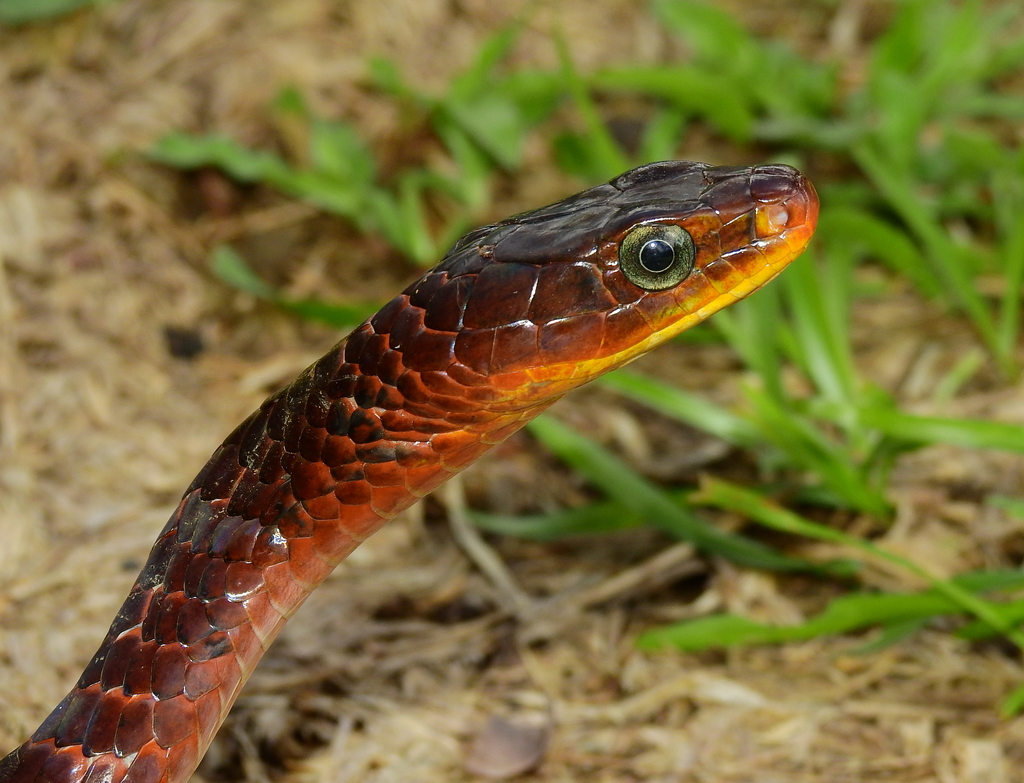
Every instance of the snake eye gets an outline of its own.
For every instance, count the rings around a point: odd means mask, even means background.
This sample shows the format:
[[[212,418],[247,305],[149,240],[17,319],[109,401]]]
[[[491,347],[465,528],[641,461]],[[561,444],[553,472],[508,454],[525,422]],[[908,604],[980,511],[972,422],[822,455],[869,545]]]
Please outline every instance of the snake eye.
[[[619,248],[619,261],[621,270],[628,280],[638,287],[651,291],[665,290],[678,284],[692,272],[696,253],[693,240],[689,233],[677,225],[652,225],[639,226],[631,230],[622,241]]]

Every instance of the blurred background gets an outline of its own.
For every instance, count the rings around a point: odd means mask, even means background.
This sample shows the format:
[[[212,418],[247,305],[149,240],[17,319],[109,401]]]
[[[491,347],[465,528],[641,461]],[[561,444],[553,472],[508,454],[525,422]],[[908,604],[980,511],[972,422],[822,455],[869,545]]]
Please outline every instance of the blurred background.
[[[0,754],[21,743],[79,677],[185,486],[237,422],[431,264],[467,229],[545,204],[648,161],[681,157],[717,164],[792,163],[813,179],[823,204],[814,247],[773,285],[598,385],[577,393],[365,544],[313,595],[256,672],[194,780],[309,783],[507,779],[546,781],[1023,781],[1024,633],[1024,394],[1020,332],[1024,244],[1024,18],[1019,3],[861,0],[485,2],[481,0],[177,0],[0,0]]]

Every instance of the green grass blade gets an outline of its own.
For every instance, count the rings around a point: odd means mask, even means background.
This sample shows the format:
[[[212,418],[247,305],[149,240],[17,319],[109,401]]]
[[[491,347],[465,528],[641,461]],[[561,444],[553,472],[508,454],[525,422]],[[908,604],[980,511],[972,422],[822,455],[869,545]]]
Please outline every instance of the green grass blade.
[[[574,66],[568,46],[563,35],[558,33],[554,38],[559,57],[563,78],[572,100],[583,121],[593,168],[591,175],[595,181],[606,180],[630,168],[630,161],[620,149],[609,131],[603,122],[584,81]]]
[[[197,136],[181,133],[170,133],[161,138],[148,154],[151,159],[183,169],[194,169],[207,166],[220,168],[231,177],[243,183],[265,181],[275,184],[290,182],[292,171],[286,162],[276,154],[246,149],[227,137],[215,135]]]
[[[614,501],[604,501],[548,514],[527,516],[512,516],[470,511],[470,517],[476,525],[489,532],[538,541],[554,541],[562,538],[616,532],[647,524],[642,515]]]
[[[315,320],[337,328],[348,328],[360,323],[379,309],[381,303],[362,303],[347,305],[311,299],[291,299],[281,296],[279,292],[260,278],[237,252],[227,245],[219,245],[214,249],[212,257],[212,270],[217,277],[230,286],[272,303],[307,320]]]
[[[645,128],[638,153],[638,163],[644,163],[667,160],[674,158],[686,124],[686,117],[684,113],[675,109],[666,109],[658,112]]]
[[[766,393],[776,400],[785,400],[789,398],[782,386],[782,358],[779,347],[783,339],[781,326],[784,322],[778,286],[768,286],[758,292],[758,296],[749,298],[717,314],[710,324],[721,333],[732,348],[750,369],[755,372]]]
[[[1024,426],[988,421],[919,416],[884,407],[870,407],[861,410],[861,420],[864,425],[878,430],[890,437],[921,444],[943,443],[971,448],[993,449],[1020,453],[1024,453]]]
[[[1024,287],[1024,147],[1017,155],[1016,165],[995,174],[992,190],[995,203],[996,220],[1002,239],[1000,252],[1004,273],[1005,289],[1000,306],[997,342],[1002,355],[1013,356],[1020,335],[1021,315],[1021,292]]]
[[[111,0],[0,0],[0,22],[11,25],[18,25],[43,21],[64,15],[84,7],[110,1]]]
[[[601,378],[598,383],[679,421],[720,438],[736,446],[751,448],[765,443],[758,429],[747,420],[697,395],[681,390],[655,378],[641,375],[625,370],[618,370]]]
[[[880,516],[886,516],[889,511],[888,505],[881,493],[873,487],[841,444],[835,442],[810,419],[761,390],[749,386],[744,390],[754,409],[755,419],[763,438],[770,442],[786,456],[790,464],[802,467],[818,477],[841,505],[865,511]]]
[[[906,234],[882,219],[862,209],[850,207],[822,208],[817,233],[829,247],[863,248],[866,253],[884,263],[897,273],[907,276],[925,296],[939,297],[943,292],[922,253]]]
[[[907,622],[962,611],[959,605],[934,591],[917,594],[858,594],[843,596],[830,602],[824,611],[804,623],[788,626],[781,626],[757,622],[734,615],[714,615],[650,631],[639,638],[637,645],[644,649],[672,646],[684,651],[694,651],[743,645],[778,644],[805,640],[828,635],[839,635],[878,625]]]
[[[703,521],[690,510],[680,506],[665,492],[638,474],[601,446],[549,416],[543,416],[528,424],[530,430],[548,449],[583,475],[609,497],[641,514],[651,524],[676,537],[690,542],[707,552],[719,555],[739,564],[760,569],[787,571],[822,571],[820,567],[803,560],[783,555],[764,545],[741,536],[724,532]]]
[[[959,629],[955,634],[960,638],[975,641],[989,639],[997,636],[999,632],[983,621],[977,620]],[[998,613],[1008,625],[1019,626],[1024,620],[1024,599],[997,606]]]
[[[279,295],[276,290],[257,275],[239,253],[229,246],[221,244],[214,248],[211,260],[211,267],[213,272],[217,277],[230,286],[264,300],[277,301]]]
[[[995,322],[985,302],[974,286],[966,265],[962,262],[964,255],[960,247],[951,240],[922,201],[906,173],[907,169],[888,161],[870,144],[860,142],[852,150],[853,157],[887,200],[895,212],[901,216],[925,245],[935,271],[943,282],[947,295],[969,315],[980,335],[1004,367],[1010,359],[998,352],[1000,348]]]
[[[642,94],[664,99],[685,112],[704,118],[727,136],[740,142],[751,138],[754,119],[753,114],[730,79],[704,68],[682,65],[662,66],[631,66],[600,71],[591,78],[590,84],[597,89],[633,94]]]
[[[875,626],[887,626],[899,635],[937,616],[962,613],[965,609],[960,603],[935,589],[907,594],[856,594],[843,596],[829,602],[825,610],[803,623],[787,626],[768,624],[729,614],[713,615],[650,631],[639,638],[638,644],[643,650],[671,646],[684,651],[695,651],[744,645],[778,644],[805,640],[828,635],[840,635]],[[1012,578],[1004,580],[1001,586],[1012,587],[1024,586],[1024,572],[1015,572]],[[1010,619],[1005,607],[995,607],[1004,618]],[[1024,617],[1024,609],[1017,607],[1019,617]],[[959,584],[955,587],[966,592],[969,588]]]
[[[857,382],[846,329],[846,318],[850,297],[849,290],[842,290],[848,270],[839,268],[839,264],[833,263],[823,274],[807,255],[791,265],[783,279],[788,303],[793,315],[793,336],[799,347],[804,366],[821,394],[829,401],[851,405],[857,389]]]
[[[507,24],[485,40],[478,50],[475,59],[469,68],[453,80],[450,87],[449,96],[458,100],[473,99],[486,93],[493,85],[494,71],[498,65],[510,52],[521,34],[525,20],[521,19]]]
[[[768,501],[760,495],[724,481],[708,479],[698,493],[691,496],[691,503],[702,503],[743,513],[752,519],[780,531],[801,535],[845,545],[895,564],[927,582],[934,591],[1006,636],[1024,652],[1024,634],[1005,621],[998,607],[991,603],[978,598],[954,580],[941,580],[919,564],[880,548],[867,541],[805,519]]]

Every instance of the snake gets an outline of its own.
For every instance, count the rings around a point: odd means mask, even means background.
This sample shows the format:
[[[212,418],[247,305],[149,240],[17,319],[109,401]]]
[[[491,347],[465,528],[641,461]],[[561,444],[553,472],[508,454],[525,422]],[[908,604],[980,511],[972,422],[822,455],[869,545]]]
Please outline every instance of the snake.
[[[324,578],[370,534],[525,425],[567,392],[627,363],[764,285],[804,251],[816,228],[819,200],[809,180],[788,165],[716,166],[686,161],[647,164],[551,205],[472,230],[455,243],[440,261],[254,412],[226,438],[182,496],[106,636],[75,685],[26,742],[0,760],[0,783],[183,783],[194,771],[250,674],[289,618]]]

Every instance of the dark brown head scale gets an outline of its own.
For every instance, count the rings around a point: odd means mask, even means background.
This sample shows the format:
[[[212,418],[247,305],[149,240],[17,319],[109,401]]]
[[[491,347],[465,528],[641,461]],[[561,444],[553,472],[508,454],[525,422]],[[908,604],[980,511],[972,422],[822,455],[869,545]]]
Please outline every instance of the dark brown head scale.
[[[539,376],[583,378],[625,361],[761,284],[799,252],[812,230],[817,202],[807,181],[787,166],[715,167],[689,162],[661,162],[642,167],[557,203],[466,234],[442,261],[378,314],[368,326],[379,337],[387,336],[388,350],[400,352],[402,367],[417,372],[452,373],[473,383],[522,393],[516,384],[534,384]]]
[[[584,357],[600,349],[606,328],[616,333],[634,332],[643,325],[642,317],[622,310],[643,295],[617,272],[615,243],[626,228],[644,220],[674,216],[691,206],[686,201],[707,186],[704,164],[670,162],[646,166],[551,205],[469,232],[453,246],[441,263],[415,283],[372,320],[374,330],[390,334],[390,349],[401,351],[406,368],[439,370],[444,363],[460,364],[483,376],[519,371],[559,361],[574,353]]]

